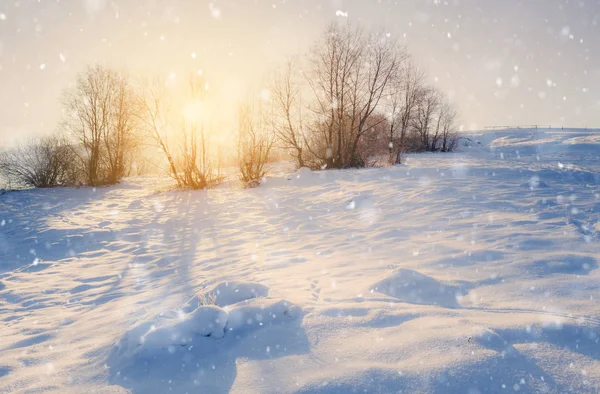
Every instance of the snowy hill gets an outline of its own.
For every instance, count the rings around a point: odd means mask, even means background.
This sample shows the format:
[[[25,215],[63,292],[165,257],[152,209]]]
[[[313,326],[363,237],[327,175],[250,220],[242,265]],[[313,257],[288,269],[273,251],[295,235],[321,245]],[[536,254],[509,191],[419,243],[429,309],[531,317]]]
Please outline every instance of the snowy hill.
[[[0,392],[207,393],[494,393],[498,392],[555,393],[600,391],[600,211],[600,130],[538,130],[478,131],[465,136],[457,153],[411,155],[405,165],[388,168],[318,172],[302,171],[268,179],[259,189],[245,190],[224,186],[211,191],[160,191],[167,179],[134,178],[116,187],[19,191],[0,195]]]

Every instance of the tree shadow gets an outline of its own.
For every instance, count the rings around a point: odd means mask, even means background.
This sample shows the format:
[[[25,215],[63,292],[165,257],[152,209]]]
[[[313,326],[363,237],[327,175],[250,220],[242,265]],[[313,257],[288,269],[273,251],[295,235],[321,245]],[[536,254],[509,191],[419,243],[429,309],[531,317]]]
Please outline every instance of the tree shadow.
[[[12,370],[12,368],[5,366],[0,366],[0,378],[9,374]]]
[[[536,361],[520,353],[514,353],[510,356],[506,356],[499,353],[486,357],[479,361],[455,363],[438,370],[428,370],[424,373],[418,371],[404,372],[393,369],[372,367],[353,371],[340,378],[330,379],[326,382],[318,381],[312,382],[294,391],[294,393],[317,394],[368,393],[413,393],[472,394],[513,392],[537,394],[538,393],[570,392],[569,388],[554,380],[551,375],[539,367]]]
[[[597,269],[598,267],[597,259],[591,256],[569,255],[564,255],[553,259],[539,260],[533,262],[528,265],[531,270],[536,274],[540,276],[545,276],[555,274],[571,274],[588,275],[593,270]]]
[[[526,329],[513,329],[495,330],[499,336],[508,344],[537,343],[545,342],[560,348],[577,353],[596,360],[600,360],[600,347],[598,344],[600,337],[600,333],[588,327],[569,324],[563,325],[541,327],[543,326],[533,326]]]
[[[60,218],[65,212],[72,212],[94,202],[103,200],[107,193],[127,186],[119,185],[111,187],[91,188],[67,188],[22,190],[8,193],[0,197],[3,209],[0,213],[0,265],[0,273],[4,273],[32,265],[33,260],[37,257],[50,261],[60,260],[88,250],[95,250],[91,246],[95,237],[100,241],[105,237],[110,236],[110,232],[105,230],[86,232],[64,229],[49,229],[47,223],[50,217]],[[43,267],[29,269],[35,272]]]
[[[509,357],[501,352],[478,362],[465,364],[449,368],[436,375],[427,385],[428,392],[457,394],[468,393],[498,393],[507,391],[534,394],[548,392],[570,392],[569,388],[556,381],[551,374],[540,367],[534,359],[519,352],[515,348]]]
[[[40,344],[50,339],[54,338],[55,334],[39,334],[17,342],[3,349],[3,350],[7,350],[18,349],[36,345]]]

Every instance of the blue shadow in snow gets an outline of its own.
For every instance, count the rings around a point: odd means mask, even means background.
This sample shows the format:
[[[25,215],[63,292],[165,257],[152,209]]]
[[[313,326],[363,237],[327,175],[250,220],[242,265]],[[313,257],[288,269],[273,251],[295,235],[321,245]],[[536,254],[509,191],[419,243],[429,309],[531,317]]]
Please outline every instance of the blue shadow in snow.
[[[258,360],[275,359],[292,355],[310,353],[310,345],[302,324],[302,317],[293,320],[242,331],[236,334],[228,331],[223,339],[216,339],[208,337],[196,336],[190,344],[183,346],[178,345],[167,348],[154,349],[150,352],[124,357],[120,355],[117,346],[109,352],[107,363],[109,370],[108,379],[110,384],[122,386],[135,394],[158,392],[183,393],[198,392],[220,394],[229,393],[237,375],[237,359]]]

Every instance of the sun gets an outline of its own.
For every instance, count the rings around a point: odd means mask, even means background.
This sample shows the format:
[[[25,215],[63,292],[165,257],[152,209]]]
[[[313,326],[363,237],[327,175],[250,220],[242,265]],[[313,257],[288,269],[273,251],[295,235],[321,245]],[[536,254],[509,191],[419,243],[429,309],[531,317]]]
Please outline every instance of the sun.
[[[198,100],[193,100],[195,101],[190,102],[184,107],[183,114],[186,121],[191,123],[196,124],[200,123],[206,119],[206,113],[204,105]]]

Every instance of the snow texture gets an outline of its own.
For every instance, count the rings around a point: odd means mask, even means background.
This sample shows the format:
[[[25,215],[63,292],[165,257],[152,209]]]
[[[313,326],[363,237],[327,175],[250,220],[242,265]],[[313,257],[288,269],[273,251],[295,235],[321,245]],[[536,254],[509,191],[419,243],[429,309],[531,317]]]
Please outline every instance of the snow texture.
[[[337,171],[292,170],[287,164],[278,164],[259,188],[245,189],[225,184],[209,191],[171,191],[169,178],[135,177],[111,187],[14,191],[0,195],[0,392],[205,393],[595,393],[600,392],[600,147],[600,130],[520,130],[477,131],[464,136],[458,152],[409,155],[401,166]]]
[[[458,307],[457,298],[462,296],[460,288],[442,283],[433,278],[409,269],[399,269],[392,275],[380,281],[373,286],[373,291],[379,292],[407,303],[437,305],[449,307]]]

